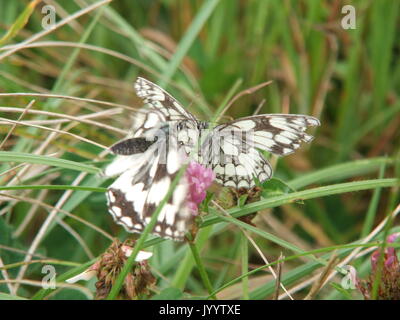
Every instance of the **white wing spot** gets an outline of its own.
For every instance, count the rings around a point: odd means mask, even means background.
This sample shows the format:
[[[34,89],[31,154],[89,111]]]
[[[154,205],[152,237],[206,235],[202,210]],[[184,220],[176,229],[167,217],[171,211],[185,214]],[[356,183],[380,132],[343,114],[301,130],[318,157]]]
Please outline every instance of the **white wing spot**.
[[[256,123],[252,120],[242,120],[244,121],[240,121],[237,125],[243,130],[249,130],[253,129],[256,125]]]
[[[113,206],[111,209],[116,216],[119,217],[123,214],[122,213],[121,208],[117,207],[118,206]]]
[[[108,191],[108,197],[111,202],[115,202],[116,200],[116,199],[112,191]]]
[[[154,203],[154,204],[158,205],[165,196],[166,195],[169,188],[170,183],[170,179],[167,175],[166,177],[152,185],[148,195],[147,200],[150,203]]]
[[[173,233],[172,234],[172,230],[169,226],[165,231],[165,234],[168,236],[172,237]]]
[[[159,117],[154,113],[149,113],[148,115],[148,119],[146,121],[144,125],[144,129],[145,127],[146,129],[154,127],[159,121]]]
[[[129,201],[136,201],[143,193],[143,189],[144,185],[141,181],[140,183],[138,183],[133,186],[130,184],[124,185],[123,188],[124,189],[120,188],[120,190],[123,190],[126,194],[126,199]]]
[[[291,140],[287,138],[282,135],[279,134],[275,136],[274,139],[276,141],[283,144],[290,144],[291,142]]]
[[[173,174],[174,173],[179,169],[180,163],[178,156],[178,153],[174,150],[170,150],[169,154],[168,152],[167,163],[167,170],[169,174]]]
[[[130,228],[134,227],[133,226],[132,219],[129,217],[122,217],[120,220],[126,225]]]

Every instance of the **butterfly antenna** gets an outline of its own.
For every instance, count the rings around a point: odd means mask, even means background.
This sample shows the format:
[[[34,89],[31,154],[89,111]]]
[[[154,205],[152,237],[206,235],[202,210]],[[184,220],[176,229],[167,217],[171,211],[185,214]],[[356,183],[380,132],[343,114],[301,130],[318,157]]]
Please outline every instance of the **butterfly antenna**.
[[[240,98],[245,95],[250,95],[264,87],[269,85],[273,82],[272,81],[272,80],[265,82],[264,82],[258,85],[244,90],[235,95],[228,103],[223,110],[216,120],[218,122],[224,113],[226,113],[233,104],[234,102]]]

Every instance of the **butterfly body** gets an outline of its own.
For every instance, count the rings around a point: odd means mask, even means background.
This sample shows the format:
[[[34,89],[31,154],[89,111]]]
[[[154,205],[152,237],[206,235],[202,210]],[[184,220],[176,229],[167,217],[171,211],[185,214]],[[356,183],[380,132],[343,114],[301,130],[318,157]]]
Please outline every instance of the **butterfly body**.
[[[166,194],[169,187],[181,166],[190,159],[214,171],[216,177],[215,181],[223,186],[239,189],[244,188],[250,189],[256,185],[255,179],[263,182],[272,176],[271,166],[259,151],[260,149],[282,156],[290,154],[300,147],[300,142],[309,142],[314,138],[305,132],[307,126],[319,126],[319,120],[311,116],[287,114],[266,114],[242,118],[213,127],[207,122],[199,120],[186,110],[170,95],[158,86],[143,78],[138,78],[135,84],[136,94],[144,100],[145,106],[135,117],[130,136],[109,148],[118,156],[106,169],[105,174],[109,176],[120,175],[108,189],[107,198],[109,210],[116,222],[123,225],[128,232],[141,232],[150,220],[152,214]],[[171,198],[161,212],[152,234],[181,241],[193,218],[186,205],[188,190],[187,180],[183,176]]]

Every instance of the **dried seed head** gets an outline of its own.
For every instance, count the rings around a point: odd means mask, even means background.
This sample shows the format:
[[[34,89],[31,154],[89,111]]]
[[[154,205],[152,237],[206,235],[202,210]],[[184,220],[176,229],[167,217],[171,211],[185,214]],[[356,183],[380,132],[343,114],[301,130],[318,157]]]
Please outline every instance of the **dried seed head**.
[[[111,289],[132,251],[134,244],[133,240],[128,240],[123,243],[116,240],[103,255],[100,261],[100,266],[97,274],[98,278],[96,285],[96,299],[104,299],[109,293]],[[135,264],[124,280],[124,284],[119,295],[119,299],[134,299],[138,297],[138,295],[149,293],[149,288],[155,284],[155,279],[152,275],[149,266],[145,260]],[[143,258],[149,258],[152,254],[141,252],[140,255]]]
[[[96,299],[105,299],[108,295],[115,281],[132,252],[133,247],[135,243],[133,240],[127,240],[122,243],[116,239],[107,250],[101,256],[99,260],[90,267],[80,274],[67,280],[67,282],[72,283],[82,280],[87,280],[96,276],[98,280],[95,285],[96,289]],[[137,263],[132,268],[132,269],[125,278],[124,285],[119,295],[119,299],[134,299],[141,294],[148,294],[150,287],[154,285],[156,280],[150,272],[150,268],[146,260],[152,256],[151,252],[140,251],[136,258]]]

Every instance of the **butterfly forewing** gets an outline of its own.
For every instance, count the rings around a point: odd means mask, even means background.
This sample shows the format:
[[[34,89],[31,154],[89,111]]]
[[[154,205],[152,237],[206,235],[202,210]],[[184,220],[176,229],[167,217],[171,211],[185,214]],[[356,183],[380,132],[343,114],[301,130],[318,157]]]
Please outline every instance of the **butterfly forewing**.
[[[319,120],[314,117],[304,115],[284,114],[266,114],[243,118],[218,126],[214,129],[220,131],[236,131],[247,132],[246,138],[247,144],[252,143],[257,148],[268,151],[279,156],[290,154],[300,147],[301,142],[311,142],[314,137],[304,132],[308,126],[316,126],[320,125]]]
[[[196,119],[191,113],[184,109],[180,103],[164,90],[158,86],[151,82],[143,78],[139,77],[136,82],[134,87],[136,92],[139,97],[143,99],[146,104],[148,104],[150,109],[152,109],[156,112],[158,112],[164,117],[165,121],[174,121],[191,120],[196,121]]]
[[[225,186],[237,188],[247,187],[248,188],[255,186],[254,177],[262,182],[268,179],[272,176],[272,170],[270,165],[266,159],[259,153],[257,149],[265,150],[277,155],[281,156],[290,154],[300,147],[301,142],[310,142],[314,137],[304,132],[308,126],[315,126],[319,125],[319,120],[311,116],[299,115],[276,114],[254,116],[243,118],[217,126],[206,141],[202,148],[203,150],[212,150],[212,152],[206,152],[204,159],[205,164],[212,168],[216,174],[216,178],[217,182]]]

